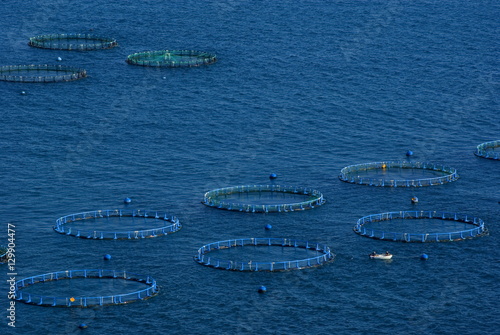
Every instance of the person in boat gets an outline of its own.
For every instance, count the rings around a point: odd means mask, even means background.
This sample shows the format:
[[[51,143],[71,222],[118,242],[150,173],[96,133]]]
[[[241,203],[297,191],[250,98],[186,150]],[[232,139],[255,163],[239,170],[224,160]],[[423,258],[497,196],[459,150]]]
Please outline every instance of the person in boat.
[[[385,254],[387,256],[391,255],[387,250]]]
[[[374,251],[369,255],[373,256],[377,256],[377,253]]]

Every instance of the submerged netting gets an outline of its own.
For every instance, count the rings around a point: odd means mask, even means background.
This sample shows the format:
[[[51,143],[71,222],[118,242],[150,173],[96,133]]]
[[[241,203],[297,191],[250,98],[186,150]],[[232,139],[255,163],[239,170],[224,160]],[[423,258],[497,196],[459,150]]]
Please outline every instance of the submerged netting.
[[[17,82],[36,83],[43,83],[60,82],[71,81],[83,78],[87,76],[86,70],[78,68],[69,67],[60,65],[17,65],[13,66],[4,66],[0,67],[0,80],[3,81]]]
[[[282,271],[320,266],[325,263],[333,260],[335,256],[328,246],[313,242],[282,238],[246,238],[215,242],[202,246],[194,258],[195,261],[203,265],[219,269],[238,271]],[[211,257],[207,254],[211,252],[221,251],[226,249],[249,248],[253,246],[263,250],[267,259],[259,260],[235,260],[223,259],[219,257]],[[277,259],[269,260],[269,258],[278,257],[277,253],[273,255],[270,248],[276,249],[276,247],[281,247],[278,251],[282,254],[284,248],[300,249],[310,253],[305,255],[307,257],[296,260],[279,260]],[[229,257],[241,257],[241,255],[228,254]]]
[[[474,154],[479,157],[496,160],[500,160],[500,151],[498,151],[500,147],[500,140],[495,141],[487,142],[478,145]]]
[[[132,273],[126,271],[108,270],[67,270],[39,275],[19,280],[15,284],[15,300],[25,303],[42,306],[61,307],[86,307],[125,304],[140,300],[145,300],[158,294],[159,290],[155,280],[149,276]],[[55,287],[48,287],[49,282],[62,280],[64,279],[73,281],[84,279],[88,287],[95,286],[90,280],[94,281],[103,279],[108,280],[119,280],[123,287],[117,289],[122,290],[126,289],[130,292],[116,294],[87,296],[89,289],[84,287],[79,288],[74,286],[66,288],[65,296],[59,296],[36,294],[26,292],[26,288],[34,284],[38,284],[38,291],[49,291]],[[109,286],[115,291],[120,284],[116,281],[106,284],[97,281],[97,285],[109,290]],[[132,288],[130,282],[140,283],[142,285],[136,285]],[[84,292],[85,296],[73,293]],[[63,286],[63,283],[58,282],[56,286]],[[96,291],[99,291],[99,287],[95,287]],[[147,285],[144,289],[142,284]]]
[[[47,49],[66,50],[74,50],[83,51],[112,48],[118,45],[117,41],[112,38],[103,37],[90,34],[49,34],[47,35],[42,35],[30,38],[28,45],[34,47]]]
[[[433,242],[456,241],[481,236],[487,233],[484,222],[479,218],[463,214],[434,211],[402,211],[398,212],[390,212],[366,216],[359,219],[353,229],[357,234],[375,239],[406,242]]]
[[[125,239],[137,239],[157,237],[170,234],[176,232],[182,228],[178,218],[171,216],[164,212],[155,211],[124,209],[116,209],[114,210],[99,210],[67,215],[57,219],[56,224],[53,228],[56,232],[67,235],[88,239],[112,240]],[[100,227],[106,226],[107,230],[93,228]]]
[[[291,186],[268,185],[246,185],[216,189],[205,193],[202,203],[208,206],[226,210],[263,213],[274,212],[284,212],[311,209],[325,203],[322,193],[314,189]]]
[[[150,51],[135,53],[128,56],[126,60],[127,63],[135,65],[159,67],[191,67],[210,64],[216,62],[216,55],[207,52],[188,50],[161,50],[157,51]]]
[[[457,180],[459,177],[456,169],[444,165],[424,162],[391,161],[387,162],[379,162],[351,165],[343,168],[340,173],[339,179],[344,182],[363,185],[387,187],[418,187],[439,185]]]

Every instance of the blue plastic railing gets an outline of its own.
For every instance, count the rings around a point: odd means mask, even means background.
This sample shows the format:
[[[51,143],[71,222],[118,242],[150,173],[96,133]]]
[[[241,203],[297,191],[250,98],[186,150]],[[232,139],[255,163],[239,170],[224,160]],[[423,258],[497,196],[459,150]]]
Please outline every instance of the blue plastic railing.
[[[89,239],[115,239],[138,239],[162,236],[176,232],[182,228],[178,218],[171,216],[164,212],[143,210],[115,209],[113,210],[99,210],[72,214],[61,217],[56,220],[56,224],[53,228],[56,232],[67,235]],[[68,223],[91,219],[109,218],[110,217],[135,217],[157,219],[171,223],[169,225],[151,229],[130,231],[100,231],[94,230],[92,231],[79,229],[76,227],[70,227],[64,226]]]
[[[487,232],[484,221],[479,218],[464,214],[460,214],[451,212],[431,211],[402,211],[398,212],[391,212],[369,215],[359,219],[353,229],[357,234],[376,239],[409,242],[431,242],[456,241],[483,235]],[[450,220],[470,224],[474,228],[458,231],[434,233],[417,233],[386,231],[379,229],[371,229],[364,226],[368,223],[386,221],[395,219],[431,219]]]
[[[0,245],[0,264],[1,264],[7,261],[8,259],[9,248],[6,247],[2,245]]]
[[[479,145],[478,145],[474,154],[479,157],[496,160],[500,160],[500,152],[496,152],[492,150],[500,147],[500,140],[495,140],[497,141],[486,142]]]
[[[87,76],[86,70],[82,69],[58,65],[17,65],[15,66],[4,66],[0,67],[0,81],[40,83],[70,81],[83,78]],[[53,72],[62,74],[53,75]],[[26,75],[32,73],[35,75]]]
[[[212,64],[212,63],[216,62],[216,55],[206,52],[191,50],[159,50],[157,51],[148,51],[136,53],[129,55],[126,60],[129,64],[144,66],[163,67],[189,67]],[[154,58],[162,57],[165,56],[161,61],[157,60],[150,60]],[[172,57],[166,57],[168,54]]]
[[[318,266],[333,260],[335,256],[328,246],[313,242],[282,238],[247,238],[243,239],[238,239],[214,242],[203,246],[199,249],[197,254],[194,258],[196,262],[208,266],[220,269],[239,271],[282,271],[296,269],[300,269]],[[289,247],[305,249],[317,251],[322,254],[317,256],[299,260],[281,261],[268,262],[238,261],[226,260],[208,256],[207,254],[212,251],[236,247],[244,247],[247,246],[272,246]]]
[[[319,206],[325,203],[322,193],[314,189],[292,186],[268,185],[245,185],[239,186],[216,189],[205,193],[202,203],[208,206],[226,210],[250,212],[266,213],[271,212],[285,212],[309,209]],[[308,200],[295,203],[279,204],[248,204],[241,202],[231,202],[225,201],[224,196],[235,194],[256,193],[270,193],[272,192],[304,195],[310,198]]]
[[[103,37],[90,34],[49,34],[47,35],[43,35],[31,37],[28,45],[35,47],[47,49],[66,50],[75,50],[82,51],[113,48],[118,45],[117,41],[112,38]],[[80,43],[70,43],[70,40],[81,40]]]
[[[43,306],[64,307],[85,307],[111,305],[130,303],[130,302],[147,299],[157,294],[159,290],[155,280],[151,277],[123,271],[111,270],[100,270],[92,269],[90,270],[71,270],[49,273],[35,276],[22,279],[16,282],[15,287],[16,290],[15,295],[15,300],[25,303]],[[120,279],[139,282],[148,285],[147,288],[129,293],[105,296],[83,297],[61,297],[40,295],[23,292],[22,288],[39,283],[68,279],[78,279],[76,278],[113,279]]]
[[[339,179],[342,181],[355,184],[386,187],[418,187],[439,185],[457,180],[459,178],[456,169],[439,164],[423,162],[391,161],[386,162],[379,162],[351,165],[343,168],[340,172]],[[413,179],[396,179],[376,178],[364,177],[357,175],[361,172],[365,172],[369,170],[377,169],[382,170],[391,168],[418,169],[441,172],[446,175],[437,177]]]

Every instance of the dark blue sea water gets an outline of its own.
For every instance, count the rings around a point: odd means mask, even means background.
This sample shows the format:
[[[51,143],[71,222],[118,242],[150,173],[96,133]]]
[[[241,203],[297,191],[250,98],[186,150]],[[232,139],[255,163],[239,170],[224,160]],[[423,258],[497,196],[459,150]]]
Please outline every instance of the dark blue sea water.
[[[477,144],[499,139],[499,8],[497,1],[310,1],[230,0],[208,1],[22,1],[4,0],[1,7],[0,65],[58,63],[86,68],[90,77],[70,83],[32,84],[0,82],[0,204],[2,245],[7,243],[7,223],[16,224],[16,279],[67,269],[117,269],[152,275],[162,288],[158,297],[128,305],[85,309],[49,308],[16,303],[16,329],[7,326],[7,266],[0,266],[1,334],[104,334],[134,332],[150,334],[493,334],[498,328],[500,257],[499,252],[500,162],[473,156]],[[192,260],[199,246],[220,240],[264,236],[293,238],[326,243],[337,255],[335,261],[318,268],[278,273],[239,273],[203,267]],[[374,240],[356,235],[352,229],[358,218],[372,213],[415,209],[465,212],[485,220],[490,235],[463,242],[410,244]],[[136,241],[104,241],[84,240],[55,233],[51,228],[59,216],[91,210],[123,208],[125,196],[134,200],[127,207],[167,211],[179,217],[184,229],[166,237]],[[202,206],[203,192],[219,187],[269,183],[270,172],[279,175],[274,183],[310,187],[323,191],[327,204],[304,212],[265,214],[230,212]],[[442,163],[458,169],[459,181],[439,186],[414,189],[379,188],[341,183],[337,177],[341,168],[350,164],[403,159],[410,148],[415,154],[410,159]],[[123,60],[133,52],[165,49],[192,49],[217,53],[218,63],[200,68],[159,69],[130,66]],[[44,33],[90,32],[118,39],[119,47],[110,50],[79,52],[34,49],[27,45],[29,37]],[[367,253],[388,250],[395,255],[392,262],[370,261]],[[256,293],[259,285],[267,286],[267,294]],[[409,202],[414,194],[421,200],[416,206]],[[82,322],[89,326],[85,331],[77,328]],[[109,262],[102,259],[105,253],[113,256]],[[429,261],[418,260],[425,251]],[[263,230],[269,222],[273,230]]]

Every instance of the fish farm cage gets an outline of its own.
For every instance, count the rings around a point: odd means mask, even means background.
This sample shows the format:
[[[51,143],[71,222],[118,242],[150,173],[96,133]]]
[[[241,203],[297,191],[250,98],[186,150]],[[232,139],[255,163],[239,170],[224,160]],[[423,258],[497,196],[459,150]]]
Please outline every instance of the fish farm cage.
[[[433,211],[402,211],[398,212],[391,212],[369,215],[359,219],[353,229],[359,235],[375,239],[391,241],[410,242],[446,242],[463,240],[481,236],[487,234],[487,230],[482,219],[468,215],[449,212]],[[428,228],[434,230],[450,230],[452,231],[426,232],[408,232],[403,229],[399,230],[398,225],[400,226],[403,220],[432,220],[433,222]],[[459,229],[455,223],[453,226],[445,226],[445,221],[452,221],[456,223],[462,223]],[[417,230],[418,226],[414,223],[410,229]],[[389,231],[385,229],[385,226],[390,227]],[[440,220],[442,225],[438,226]],[[384,222],[391,222],[388,225]]]
[[[44,65],[24,65],[2,66],[0,68],[0,81],[2,81],[32,83],[44,83],[63,82],[72,81],[84,78],[87,76],[87,71],[83,69],[59,65]]]
[[[178,218],[170,215],[164,212],[157,211],[126,209],[116,209],[112,210],[98,210],[66,215],[57,219],[53,229],[58,233],[86,239],[111,240],[128,240],[158,237],[174,233],[180,230],[182,226]],[[95,230],[83,229],[77,226],[90,221],[95,222],[99,219],[109,223],[109,218],[132,218],[132,220],[142,220],[139,222],[131,222],[135,225],[153,222],[159,221],[161,226],[148,229],[136,229],[113,231]],[[121,224],[119,226],[123,227],[125,225]],[[67,226],[72,223],[74,225]]]
[[[500,160],[500,151],[494,151],[498,148],[500,148],[500,140],[495,140],[497,141],[486,142],[478,145],[474,154],[479,157],[495,160]]]
[[[321,192],[310,188],[291,186],[269,185],[247,185],[243,186],[239,186],[215,189],[205,193],[202,203],[207,206],[222,209],[234,211],[258,213],[283,212],[297,211],[315,208],[325,203],[325,200]]]
[[[9,257],[9,248],[5,246],[1,245],[0,246],[0,264],[6,263],[8,261]]]
[[[313,242],[282,238],[245,238],[243,239],[236,239],[216,242],[205,245],[198,249],[198,252],[194,259],[197,263],[213,268],[236,271],[267,271],[271,272],[292,270],[316,267],[334,260],[335,255],[328,246]],[[222,259],[214,257],[210,257],[208,253],[224,249],[250,247],[250,246],[259,247],[276,247],[302,249],[313,251],[315,255],[304,259],[280,261],[242,261]]]
[[[137,274],[125,271],[98,269],[100,270],[69,270],[49,273],[30,277],[19,280],[15,284],[15,300],[28,304],[50,307],[78,307],[83,308],[88,307],[112,305],[120,305],[147,299],[157,295],[159,291],[156,281],[151,276]],[[81,279],[116,279],[141,283],[146,285],[146,288],[127,293],[111,295],[101,296],[48,296],[23,292],[22,289],[32,285],[54,281]]]
[[[28,43],[29,46],[38,48],[60,50],[70,50],[85,51],[103,49],[108,49],[116,47],[118,44],[116,40],[112,38],[104,37],[91,34],[48,34],[46,35],[42,35],[31,37]]]
[[[339,179],[344,182],[355,184],[383,187],[419,187],[440,185],[457,180],[459,177],[455,168],[433,163],[423,162],[395,161],[389,161],[387,162],[377,162],[351,165],[343,168],[340,172]]]
[[[217,59],[215,54],[208,53],[208,52],[189,50],[161,50],[157,51],[148,51],[135,53],[128,56],[126,60],[127,63],[135,65],[155,67],[169,67],[173,68],[178,67],[195,67],[215,63]]]

